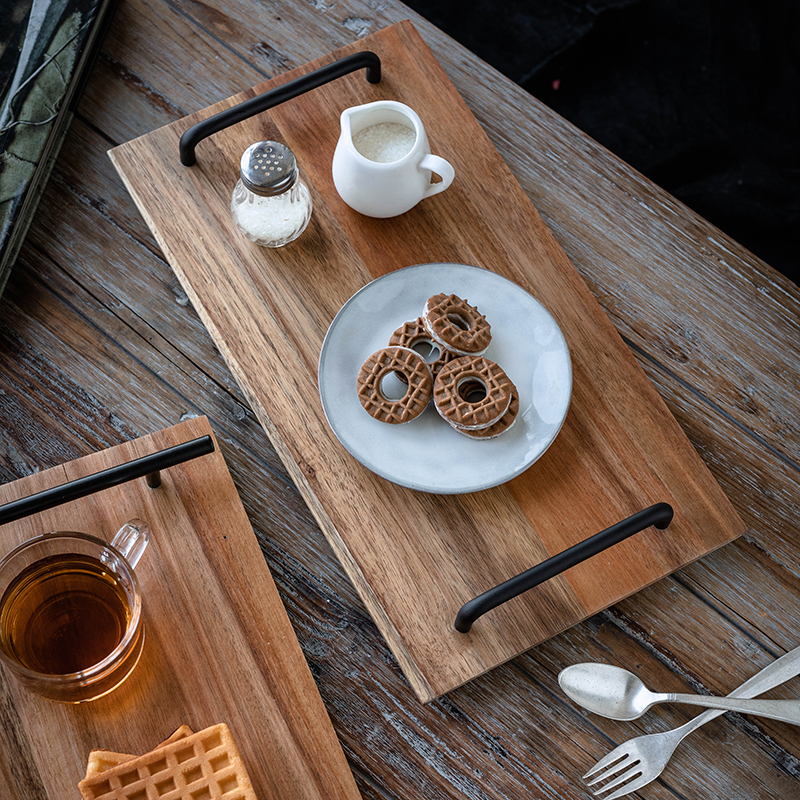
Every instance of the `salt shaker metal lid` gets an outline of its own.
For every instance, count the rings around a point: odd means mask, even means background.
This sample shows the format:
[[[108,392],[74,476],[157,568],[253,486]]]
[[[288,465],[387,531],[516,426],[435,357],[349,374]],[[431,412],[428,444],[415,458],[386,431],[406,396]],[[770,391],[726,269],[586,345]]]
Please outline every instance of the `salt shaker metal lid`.
[[[296,160],[290,149],[281,143],[273,141],[263,141],[252,144],[243,152],[240,163],[240,174],[242,181],[247,188],[258,195],[267,196],[280,194],[292,187],[298,179]]]

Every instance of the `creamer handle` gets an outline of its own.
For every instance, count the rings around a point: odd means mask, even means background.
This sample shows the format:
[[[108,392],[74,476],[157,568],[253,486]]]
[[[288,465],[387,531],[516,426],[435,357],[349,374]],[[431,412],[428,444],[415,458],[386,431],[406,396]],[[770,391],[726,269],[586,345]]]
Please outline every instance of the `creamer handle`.
[[[441,181],[437,182],[432,182],[426,190],[424,197],[429,197],[443,191],[450,186],[454,178],[454,170],[451,164],[443,158],[430,154],[426,154],[420,162],[419,169],[427,169],[441,177]]]

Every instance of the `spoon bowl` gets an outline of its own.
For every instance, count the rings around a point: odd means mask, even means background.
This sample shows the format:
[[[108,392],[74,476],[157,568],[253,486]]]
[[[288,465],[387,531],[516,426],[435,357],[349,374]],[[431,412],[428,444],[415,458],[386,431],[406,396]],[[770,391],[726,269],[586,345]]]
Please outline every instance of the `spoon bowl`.
[[[652,694],[639,678],[627,670],[611,665],[595,663],[584,663],[571,666],[561,672],[558,679],[561,687],[567,696],[587,710],[604,717],[625,721],[631,721],[643,715],[653,705]]]

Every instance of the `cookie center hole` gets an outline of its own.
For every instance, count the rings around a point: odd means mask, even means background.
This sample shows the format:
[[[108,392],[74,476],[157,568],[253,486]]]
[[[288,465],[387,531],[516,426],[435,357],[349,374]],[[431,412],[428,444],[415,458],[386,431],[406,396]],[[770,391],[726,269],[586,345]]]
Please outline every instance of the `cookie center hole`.
[[[412,349],[425,359],[426,363],[434,363],[439,357],[441,352],[439,347],[431,341],[427,340],[421,340],[412,344],[411,349]]]
[[[380,380],[380,390],[385,399],[391,401],[398,401],[402,399],[408,390],[408,384],[400,380],[395,372],[390,372]]]
[[[484,382],[476,378],[468,378],[458,385],[457,392],[460,398],[466,402],[472,404],[478,403],[485,399],[487,395],[487,388]]]
[[[457,328],[464,331],[468,331],[470,328],[469,323],[462,317],[456,314],[448,314],[447,317],[450,322]]]

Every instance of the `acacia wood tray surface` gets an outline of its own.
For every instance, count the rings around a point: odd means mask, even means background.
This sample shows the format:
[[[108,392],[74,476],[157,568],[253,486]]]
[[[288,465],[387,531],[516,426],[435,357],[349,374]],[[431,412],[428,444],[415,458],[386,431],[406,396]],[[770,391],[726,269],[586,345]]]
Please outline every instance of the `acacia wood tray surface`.
[[[140,210],[410,682],[422,702],[436,698],[741,535],[745,527],[720,488],[414,27],[405,21],[112,150],[110,156]],[[554,444],[530,469],[502,486],[477,493],[445,496],[421,493],[389,483],[363,467],[346,452],[327,425],[317,390],[317,361],[326,330],[343,304],[369,281],[407,265],[438,262],[477,265],[511,279],[538,299],[556,319],[570,347],[574,390],[566,422]],[[413,107],[423,120],[433,151],[455,165],[454,185],[400,217],[381,221],[357,215],[340,200],[331,181],[331,161],[339,132],[339,115],[345,108],[380,99],[396,99]],[[283,140],[294,152],[312,192],[314,212],[310,226],[297,242],[278,250],[261,249],[240,237],[230,217],[229,201],[241,154],[251,142],[264,139]],[[649,505],[661,501],[672,504],[676,516],[666,531],[644,531],[483,616],[467,635],[454,631],[453,618],[465,601]],[[372,86],[360,72],[347,75],[200,142],[197,165],[185,169],[178,160],[179,136],[196,121],[363,48],[377,52],[383,63],[383,81]],[[476,443],[476,458],[492,443]]]
[[[145,635],[143,655],[131,676],[111,694],[86,704],[64,705],[36,697],[0,669],[0,796],[5,800],[24,800],[43,796],[53,800],[75,800],[91,748],[137,754],[149,751],[184,723],[196,731],[221,721],[230,725],[258,798],[360,798],[358,790],[219,448],[212,453],[161,471],[162,486],[151,490],[141,478],[0,526],[0,552],[4,554],[27,538],[52,530],[79,530],[109,539],[128,518],[144,518],[151,527],[151,541],[136,570],[142,592]],[[173,427],[0,486],[0,505],[211,433],[206,418],[194,418]]]

